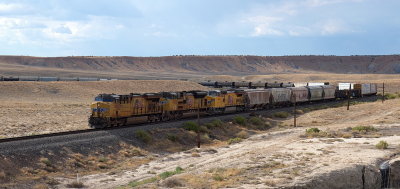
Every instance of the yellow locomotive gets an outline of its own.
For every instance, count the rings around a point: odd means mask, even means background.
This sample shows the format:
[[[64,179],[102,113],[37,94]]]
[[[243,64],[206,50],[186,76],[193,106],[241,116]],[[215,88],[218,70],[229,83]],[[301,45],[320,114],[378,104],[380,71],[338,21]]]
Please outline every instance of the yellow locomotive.
[[[198,111],[213,113],[223,112],[225,105],[224,103],[225,99],[221,93],[211,93],[207,91],[191,91],[187,92],[168,92],[156,93],[134,94],[125,95],[107,94],[100,94],[95,98],[95,102],[91,104],[91,115],[89,118],[89,123],[92,128],[100,128],[124,125],[127,123],[128,118],[146,116],[149,122],[152,122],[165,120],[178,119],[183,116],[184,113]],[[229,99],[237,99],[234,97],[229,97]],[[232,103],[234,100],[227,100]],[[233,96],[231,93],[229,96]]]

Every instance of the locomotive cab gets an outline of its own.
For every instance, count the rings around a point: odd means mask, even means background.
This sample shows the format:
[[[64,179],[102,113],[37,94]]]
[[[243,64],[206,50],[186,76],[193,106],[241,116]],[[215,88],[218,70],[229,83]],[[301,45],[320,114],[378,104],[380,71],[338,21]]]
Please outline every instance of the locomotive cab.
[[[95,102],[91,104],[91,114],[89,118],[89,125],[93,128],[102,128],[106,127],[109,122],[111,115],[111,110],[113,102],[119,97],[118,95],[108,94],[101,94],[96,97],[95,98]]]

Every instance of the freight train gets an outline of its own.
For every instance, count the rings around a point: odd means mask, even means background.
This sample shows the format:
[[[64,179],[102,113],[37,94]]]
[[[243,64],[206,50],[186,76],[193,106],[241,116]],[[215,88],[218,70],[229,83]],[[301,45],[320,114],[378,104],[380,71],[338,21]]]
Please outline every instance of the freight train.
[[[100,78],[82,77],[48,77],[30,76],[26,76],[8,77],[0,76],[0,81],[97,81],[114,80],[118,80],[116,79],[108,79]]]
[[[269,82],[271,83],[265,82],[253,82],[241,81],[237,82],[225,81],[202,81],[204,82],[199,82],[199,84],[204,86],[216,88],[249,88],[253,89],[258,88],[282,88],[293,87],[306,86],[325,85],[329,85],[329,82],[319,83],[295,83],[289,82],[285,83],[281,82]]]
[[[226,109],[231,108],[238,112],[252,110],[269,109],[277,107],[293,105],[295,103],[308,103],[320,101],[340,99],[351,97],[355,98],[377,94],[377,84],[365,84],[343,83],[337,86],[329,85],[324,85],[293,87],[260,89],[235,89],[221,90],[199,91],[166,92],[137,94],[133,93],[125,95],[107,94],[100,94],[95,98],[95,102],[91,104],[91,114],[89,118],[89,126],[93,128],[101,128],[126,125],[129,118],[146,117],[149,122],[153,122],[180,119],[186,113],[199,111],[211,114],[220,114],[224,113]]]

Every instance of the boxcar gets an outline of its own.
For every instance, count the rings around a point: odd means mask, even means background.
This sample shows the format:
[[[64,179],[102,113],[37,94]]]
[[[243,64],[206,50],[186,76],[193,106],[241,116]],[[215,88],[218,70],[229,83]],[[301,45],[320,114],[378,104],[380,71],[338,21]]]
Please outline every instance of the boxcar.
[[[252,82],[251,85],[252,88],[266,88],[266,83],[264,82]]]
[[[283,83],[279,83],[275,82],[276,83],[266,83],[266,87],[269,88],[281,88]]]
[[[213,81],[202,81],[204,82],[200,82],[199,84],[204,86],[213,87],[217,87],[217,82]]]
[[[251,86],[251,82],[247,82],[243,81],[244,82],[234,82],[234,87],[238,88],[245,87],[250,87]]]
[[[328,99],[335,99],[335,97],[336,87],[329,85],[325,85],[321,86],[323,89],[324,90],[323,95],[323,99],[327,100]]]
[[[371,87],[370,90],[371,88],[370,95],[374,95],[377,94],[377,84],[371,83]]]
[[[251,109],[264,108],[270,104],[271,94],[271,90],[246,90],[244,91],[245,99],[246,103],[245,103],[247,107],[245,108]]]
[[[305,87],[289,87],[291,88],[287,88],[291,91],[291,96],[290,100],[293,104],[296,100],[296,102],[307,102],[309,99],[309,92],[307,88]]]
[[[39,77],[37,76],[19,76],[19,81],[38,81],[39,79]]]
[[[271,88],[272,99],[272,103],[275,104],[280,104],[289,103],[290,101],[291,92],[290,89],[286,88]]]
[[[314,101],[323,100],[323,88],[320,86],[307,86],[307,87],[309,91],[309,99],[310,101]]]
[[[377,93],[377,85],[375,84],[368,83],[366,84],[361,84],[361,94],[362,96],[367,95],[365,96],[375,94]]]
[[[60,79],[57,77],[39,77],[39,81],[57,81]]]
[[[3,81],[19,81],[19,78],[17,77],[13,78],[15,77],[3,77]]]
[[[217,82],[217,87],[231,87],[229,88],[234,87],[234,84],[236,82],[231,82],[225,81],[223,82]]]
[[[294,87],[294,83],[282,83],[281,87],[282,86],[284,88],[290,87]]]
[[[76,77],[61,77],[60,76],[59,81],[78,81],[78,78]]]
[[[79,77],[78,80],[79,81],[98,81],[98,78],[83,78]]]

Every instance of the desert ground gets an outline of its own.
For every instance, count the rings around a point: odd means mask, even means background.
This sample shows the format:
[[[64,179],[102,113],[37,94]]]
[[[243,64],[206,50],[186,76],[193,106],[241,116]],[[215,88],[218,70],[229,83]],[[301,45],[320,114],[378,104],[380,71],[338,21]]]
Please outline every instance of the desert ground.
[[[89,107],[95,96],[101,93],[112,93],[119,94],[140,93],[166,91],[201,90],[207,89],[199,84],[183,81],[163,81],[149,80],[147,81],[109,81],[87,82],[0,82],[0,120],[1,124],[0,138],[30,135],[72,130],[85,129],[89,128],[87,123],[90,112]]]
[[[208,141],[201,149],[182,147],[174,147],[161,155],[150,150],[142,149],[139,156],[125,156],[120,169],[97,169],[93,172],[82,173],[80,180],[89,188],[128,188],[145,180],[139,187],[153,188],[179,186],[186,188],[215,188],[228,187],[261,188],[302,185],[308,184],[310,180],[322,180],[327,176],[337,176],[344,170],[355,166],[364,165],[374,166],[383,159],[397,153],[400,139],[397,135],[400,125],[400,99],[387,100],[383,105],[381,101],[353,105],[348,112],[342,107],[308,111],[298,117],[298,128],[293,128],[291,117],[284,119],[267,116],[261,117],[266,123],[275,122],[274,126],[265,130],[256,130],[228,122],[225,129],[229,134],[223,139],[215,140],[205,136]],[[67,82],[0,82],[0,119],[1,124],[0,136],[3,138],[81,129],[86,129],[90,103],[98,93],[112,93],[123,94],[141,92],[176,91],[183,90],[206,90],[208,89],[191,81],[176,81],[136,80],[131,81]],[[282,81],[305,82],[309,81],[352,82],[358,81],[379,83],[384,82],[386,92],[394,93],[399,91],[399,79],[394,75],[371,75],[316,74],[312,75],[294,74],[278,74],[280,75],[236,76],[214,76],[209,78],[217,80],[230,80],[227,78],[255,81]],[[70,175],[57,174],[52,176],[61,188],[74,181]],[[154,179],[157,175],[174,170],[178,167],[183,169],[179,174],[163,179]],[[361,133],[354,132],[350,129],[358,126],[373,126],[377,131]],[[310,128],[317,128],[328,135],[309,136],[305,131]],[[237,135],[240,131],[244,131],[243,140],[230,144],[228,139]],[[387,141],[390,147],[386,150],[376,149],[375,145],[382,140]],[[47,177],[48,173],[40,170],[38,174]],[[161,141],[165,144],[173,146],[177,143]],[[115,160],[110,157],[110,164],[115,164]],[[104,162],[100,159],[95,161]]]
[[[111,172],[83,176],[80,180],[89,188],[113,188],[117,187],[129,188],[141,182],[140,188],[167,188],[172,187],[197,188],[269,188],[303,186],[310,188],[324,188],[330,184],[335,184],[339,189],[342,184],[347,184],[352,177],[358,177],[360,173],[345,173],[349,169],[358,170],[357,167],[367,166],[370,172],[378,172],[378,168],[372,169],[383,159],[399,152],[400,138],[398,134],[400,127],[400,99],[386,101],[383,105],[380,101],[355,105],[348,111],[344,107],[332,108],[314,111],[301,115],[298,120],[299,127],[292,127],[292,119],[283,120],[279,127],[255,134],[241,142],[233,144],[217,143],[197,149],[193,149],[164,156],[157,156],[152,160],[136,168],[115,172]],[[317,128],[326,133],[332,133],[331,136],[316,136],[308,135],[305,131],[310,128]],[[166,172],[173,172],[178,167],[184,170],[166,179],[152,179]],[[351,129],[358,126],[371,126],[377,130],[372,132],[357,132]],[[388,149],[378,149],[374,146],[380,141],[386,141],[389,145]],[[75,179],[57,178],[64,184],[70,183]],[[373,178],[366,177],[366,184],[373,184]]]
[[[168,91],[199,90],[207,90],[207,88],[192,82],[172,80],[134,80],[130,81],[110,81],[88,82],[0,82],[0,120],[2,123],[2,128],[0,131],[0,138],[31,135],[36,134],[83,129],[88,128],[87,121],[90,112],[89,105],[97,94],[104,93],[110,93],[123,94]],[[385,82],[385,92],[394,93],[400,90],[400,80],[397,75],[369,74],[369,75],[321,74],[274,74],[276,75],[240,76],[216,76],[204,78],[205,79],[236,81],[246,80],[247,81],[261,81],[265,82],[278,81],[307,82],[307,81],[324,82],[326,81],[334,83],[341,82],[367,82],[378,83],[379,87],[378,92],[382,91],[382,83]]]

